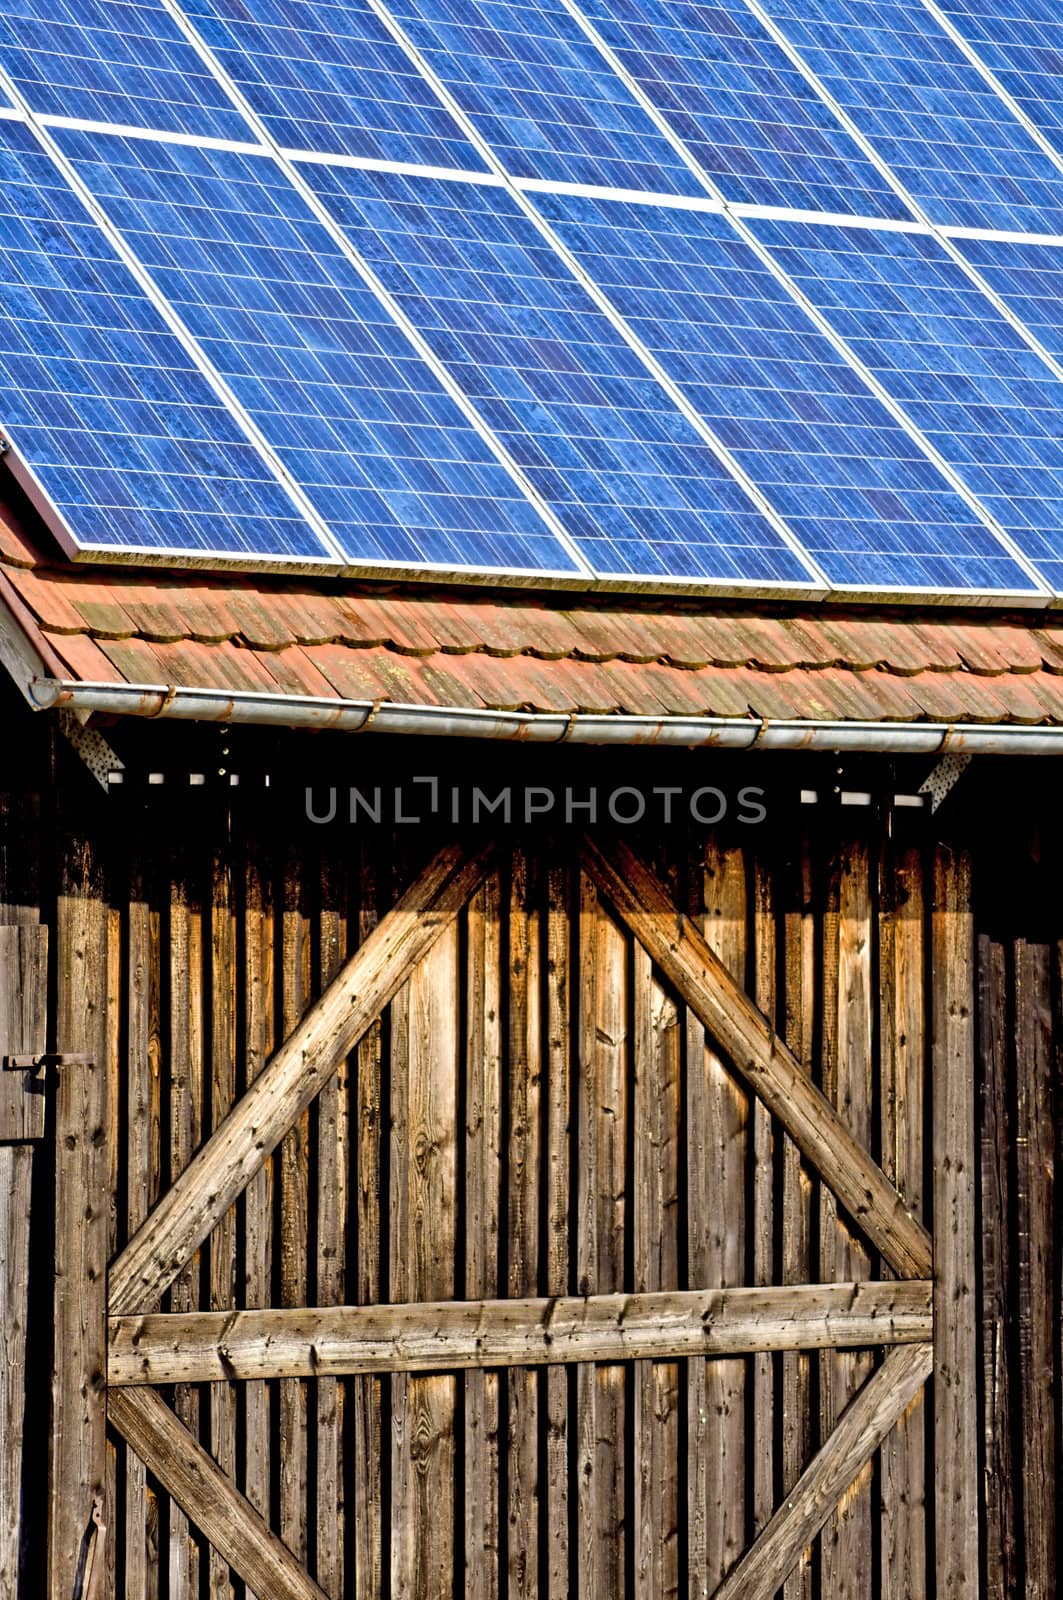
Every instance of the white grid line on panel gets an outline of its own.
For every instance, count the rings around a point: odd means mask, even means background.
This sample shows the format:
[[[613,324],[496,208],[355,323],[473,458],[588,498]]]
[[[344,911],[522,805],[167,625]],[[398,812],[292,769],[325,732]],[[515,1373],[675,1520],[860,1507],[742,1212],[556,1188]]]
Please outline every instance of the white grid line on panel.
[[[251,128],[269,150],[272,159],[349,262],[422,359],[557,540],[587,576],[593,576],[593,570],[549,504],[542,497],[473,404],[375,274],[287,154],[271,138],[265,126],[174,0],[162,0],[163,5]]]
[[[959,240],[968,239],[1022,245],[1037,245],[1049,248],[1063,246],[1063,235],[1043,234],[1014,230],[1006,230],[968,226],[951,225],[942,230],[950,239]]]
[[[496,174],[457,168],[440,167],[404,161],[305,150],[278,146],[280,155],[287,161],[304,166],[312,165],[380,172],[426,179],[478,184],[484,187],[502,187],[502,181]]]
[[[585,18],[574,0],[560,0],[631,92],[651,111],[656,125],[709,193],[720,202],[723,215],[765,266],[860,378],[965,503],[1043,593],[1051,592],[1039,572],[976,494],[969,487],[848,344],[781,266],[746,224],[749,208],[732,206],[665,117],[649,105],[644,94],[589,19]],[[936,229],[870,147],[867,152],[911,210],[924,231],[936,234]],[[787,53],[842,121],[845,117],[813,74],[806,71],[793,49],[787,48]],[[768,22],[755,0],[746,1],[758,19]],[[1029,343],[1051,362],[1029,333]],[[958,250],[945,246],[965,266]],[[755,215],[763,215],[772,208],[760,208]],[[978,286],[989,295],[988,287],[979,281]]]
[[[152,129],[49,113],[37,113],[37,121],[44,127],[120,136],[126,138],[197,148],[229,151],[244,154],[265,154],[262,145],[248,141],[237,141],[204,135],[188,134],[177,131]]]
[[[0,65],[0,85],[23,114],[23,120],[88,214],[96,224],[218,398],[242,429],[249,441],[299,513],[308,523],[337,561],[344,561],[343,553],[309,499],[287,471],[267,441],[156,284],[151,275],[136,256],[49,133],[36,116],[4,69]]]
[[[931,0],[923,0],[924,6],[938,25],[962,52],[970,64],[979,74],[988,86],[1044,153],[1062,173],[1063,158],[1050,141],[1027,115],[1018,101],[1013,97],[996,76],[990,67],[983,62],[976,48],[969,43],[949,17]]]
[[[368,4],[420,71],[493,172],[497,173],[524,213],[627,344],[766,520],[807,570],[817,591],[826,592],[830,587],[823,572],[768,499],[709,426],[574,255],[568,249],[508,171],[428,63],[424,59],[381,0],[368,0]]]

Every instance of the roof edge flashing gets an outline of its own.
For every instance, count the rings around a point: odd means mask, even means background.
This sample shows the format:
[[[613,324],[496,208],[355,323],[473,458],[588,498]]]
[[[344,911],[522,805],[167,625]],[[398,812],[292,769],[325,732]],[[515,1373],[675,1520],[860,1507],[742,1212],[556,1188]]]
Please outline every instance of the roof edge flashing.
[[[27,698],[37,710],[61,708],[83,712],[353,732],[372,732],[534,743],[842,752],[934,755],[948,751],[981,754],[1063,755],[1063,726],[969,723],[746,719],[705,716],[655,718],[622,714],[518,712],[292,696],[156,685],[90,683],[38,676],[28,681]]]

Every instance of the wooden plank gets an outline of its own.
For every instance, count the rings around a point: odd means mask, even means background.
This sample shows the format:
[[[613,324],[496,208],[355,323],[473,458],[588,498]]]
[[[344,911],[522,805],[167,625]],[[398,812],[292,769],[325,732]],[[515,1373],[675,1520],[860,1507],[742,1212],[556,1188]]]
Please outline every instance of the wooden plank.
[[[622,841],[584,841],[584,857],[589,871],[627,923],[751,1086],[791,1135],[890,1264],[901,1276],[928,1276],[932,1266],[931,1239],[869,1155],[852,1136],[829,1101],[812,1084],[794,1057],[718,960],[688,917],[679,912],[661,885]]]
[[[569,1290],[570,1171],[570,1121],[572,1056],[571,999],[572,878],[568,865],[552,861],[547,869],[546,1069],[547,1073],[546,1184],[546,1237],[543,1287],[550,1296],[563,1296]],[[544,1600],[566,1600],[573,1587],[570,1568],[569,1517],[568,1376],[559,1368],[546,1374],[545,1523]]]
[[[627,945],[624,937],[588,882],[581,895],[580,932],[580,1033],[579,1182],[576,1262],[577,1285],[584,1294],[611,1293],[623,1283],[626,1212],[627,1082]],[[625,1375],[623,1367],[581,1365],[577,1372],[578,1519],[580,1558],[577,1569],[580,1595],[594,1596],[623,1593],[626,1552],[625,1443]]]
[[[525,850],[519,847],[513,850],[508,923],[508,1026],[507,1293],[514,1297],[534,1295],[539,1285],[541,1130],[540,923],[535,898],[535,874]],[[538,1542],[540,1515],[538,1468],[539,1391],[535,1372],[514,1369],[508,1378],[507,1479],[507,1594],[514,1600],[527,1600],[538,1591]]]
[[[275,987],[274,958],[275,906],[271,879],[258,845],[249,843],[243,867],[244,977],[244,1093],[259,1078],[272,1053],[274,1044]],[[270,1159],[251,1177],[241,1201],[244,1223],[242,1304],[250,1309],[270,1305],[272,1293],[272,1231],[274,1164]],[[248,1501],[263,1515],[269,1514],[271,1499],[271,1394],[264,1382],[248,1382],[243,1389],[244,1423],[243,1484]]]
[[[48,928],[42,924],[0,925],[0,1056],[43,1053],[47,1044],[47,1006]],[[43,1139],[45,1130],[47,1074],[30,1069],[3,1069],[0,1064],[0,1141],[26,1141]]]
[[[490,844],[471,854],[457,844],[441,850],[399,902],[349,961],[171,1189],[111,1267],[111,1310],[120,1313],[152,1306],[240,1193],[409,974],[449,927],[487,870]]]
[[[1014,1267],[1011,1249],[1014,1209],[1010,1098],[1013,1076],[1011,1062],[1012,1030],[1009,1017],[1009,988],[1006,949],[1000,937],[983,932],[978,939],[981,1205],[981,1329],[986,1546],[985,1573],[986,1600],[1011,1600],[1021,1592],[1012,1438],[1015,1403],[1012,1384],[1010,1300]],[[1009,900],[1014,888],[1009,881],[1006,887]]]
[[[1056,1560],[1059,1487],[1056,1448],[1059,1372],[1056,1365],[1058,1332],[1054,1246],[1056,1227],[1053,1176],[1058,1111],[1054,1087],[1056,1060],[1053,1035],[1052,945],[1027,938],[1016,941],[1014,963],[1015,1001],[1015,1213],[1016,1217],[1017,1345],[1021,1403],[1019,1454],[1022,1496],[1023,1593],[1026,1600],[1053,1600],[1057,1592]],[[1038,865],[1036,841],[1032,866]]]
[[[925,1132],[926,1006],[923,870],[921,850],[885,843],[879,860],[880,1086],[882,1161],[884,1172],[894,1182],[917,1217],[923,1220],[923,1165]],[[880,1499],[881,1568],[890,1595],[924,1594],[928,1588],[926,1498],[926,1406],[922,1391],[885,1440],[881,1450]]]
[[[381,1299],[381,1218],[382,1125],[388,1111],[382,1099],[383,1051],[383,1025],[379,1018],[369,1025],[355,1052],[356,1088],[356,1277],[353,1300],[369,1305]],[[378,1600],[382,1592],[384,1561],[382,1463],[385,1451],[382,1420],[383,1386],[379,1377],[355,1378],[349,1391],[353,1417],[354,1462],[353,1571],[355,1600]],[[358,908],[358,943],[364,943],[379,921],[378,885],[373,850],[364,845],[360,857]]]
[[[111,1318],[108,1381],[117,1386],[207,1382],[369,1372],[429,1371],[582,1362],[612,1363],[814,1348],[839,1349],[925,1341],[932,1326],[929,1279],[707,1290],[399,1303],[386,1305],[138,1315]]]
[[[85,839],[68,837],[62,842],[60,891],[56,911],[57,963],[57,1046],[65,1052],[87,1054],[87,1064],[70,1064],[59,1073],[56,1107],[54,1350],[52,1366],[49,1474],[52,1485],[48,1543],[48,1600],[68,1600],[74,1589],[95,1497],[106,1488],[106,1271],[108,1255],[110,1153],[108,1147],[106,986],[108,917],[101,863]]]
[[[391,1294],[427,1299],[455,1293],[456,1174],[459,984],[457,923],[451,917],[443,933],[408,978],[403,1037],[393,1028],[393,1063]],[[396,1381],[393,1388],[392,1495],[392,1593],[396,1600],[442,1600],[453,1593],[455,1546],[456,1379],[451,1375],[411,1377]]]
[[[863,838],[838,842],[833,860],[830,931],[824,938],[823,1011],[823,1089],[863,1151],[871,1151],[873,1086],[872,1047],[874,1016],[869,851]],[[821,1533],[822,1600],[844,1600],[861,1595],[871,1600],[874,1567],[871,1492],[870,1463],[850,1486]],[[820,1196],[820,1276],[825,1280],[860,1281],[870,1277],[871,1263],[863,1242],[853,1235],[833,1193],[825,1189]],[[820,1365],[820,1405],[821,1439],[830,1438],[840,1413],[872,1373],[871,1351],[835,1352],[824,1355]]]
[[[342,1305],[346,1295],[347,1222],[349,1203],[350,1139],[349,1062],[346,1057],[318,1096],[314,1120],[314,1146],[316,1150],[316,1250],[314,1254],[313,1299],[318,1306]],[[344,1387],[327,1375],[313,1385],[314,1429],[315,1554],[314,1577],[330,1595],[342,1594],[346,1562],[346,1515],[343,1452],[346,1400]],[[325,856],[318,865],[319,901],[317,919],[318,967],[322,988],[337,974],[346,953],[348,883],[344,863]]]
[[[308,1279],[310,1109],[307,1103],[283,1136],[276,1156],[279,1199],[278,1265],[280,1304],[287,1307],[303,1307],[309,1302]],[[308,1553],[309,1469],[308,1403],[306,1383],[295,1377],[280,1381],[278,1396],[279,1536],[300,1562],[306,1564]],[[290,844],[283,854],[280,961],[282,1037],[291,1037],[307,1010],[310,998],[311,966],[310,921],[303,854],[297,847]]]
[[[767,1526],[775,1508],[775,1374],[772,1354],[765,1353],[752,1358],[751,1512],[754,1536]],[[754,1285],[770,1285],[775,1279],[774,1135],[770,1114],[762,1103],[755,1100],[751,1109],[753,1178],[752,1205],[752,1268]],[[775,885],[770,862],[759,852],[753,863],[753,998],[759,1010],[774,1023],[776,1012],[776,962]]]
[[[467,920],[467,991],[465,1177],[465,1295],[482,1299],[497,1292],[502,1154],[502,1030],[501,887],[498,874],[491,874],[470,901]],[[499,1590],[499,1380],[496,1372],[470,1371],[464,1388],[465,1490],[464,1564],[466,1593],[496,1600]]]
[[[846,1409],[830,1439],[822,1447],[770,1523],[718,1589],[713,1600],[771,1600],[807,1546],[823,1526],[837,1502],[858,1475],[931,1372],[933,1361],[932,1345],[921,1343],[892,1351]]]
[[[24,1513],[22,1493],[24,1427],[27,1382],[26,1367],[27,1310],[30,1258],[30,1213],[33,1148],[26,1144],[0,1145],[0,1594],[13,1597],[19,1595]]]
[[[940,1600],[979,1593],[976,1278],[975,1274],[974,1033],[975,993],[970,861],[966,853],[940,844],[934,852],[934,894],[932,915],[934,1216],[936,1238],[934,1372],[934,1472],[937,1591]]]
[[[210,912],[210,1126],[217,1127],[230,1110],[236,1095],[237,961],[231,861],[225,849],[212,850]],[[236,1307],[236,1213],[231,1208],[220,1220],[211,1237],[209,1252],[209,1298],[212,1311]],[[232,1383],[213,1385],[209,1398],[211,1453],[222,1470],[234,1478],[237,1470],[237,1395]],[[230,1600],[230,1569],[221,1554],[211,1547],[209,1554],[209,1592],[213,1600]]]
[[[329,1600],[255,1510],[160,1397],[149,1390],[116,1392],[111,1398],[110,1419],[175,1500],[246,1583],[272,1600]]]
[[[636,944],[633,971],[633,1013],[635,1036],[634,1136],[635,1156],[634,1231],[634,1291],[640,1294],[678,1291],[679,1139],[681,1080],[681,1041],[675,1000],[655,979],[648,954]],[[634,1472],[635,1476],[634,1587],[638,1600],[657,1600],[679,1594],[680,1478],[675,1466],[679,1458],[680,1367],[676,1362],[640,1361],[635,1376]]]

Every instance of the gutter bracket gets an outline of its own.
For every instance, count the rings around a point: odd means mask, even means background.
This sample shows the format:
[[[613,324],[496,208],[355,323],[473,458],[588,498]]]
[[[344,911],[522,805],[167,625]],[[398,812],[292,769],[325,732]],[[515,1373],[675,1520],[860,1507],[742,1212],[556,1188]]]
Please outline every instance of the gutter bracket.
[[[936,813],[943,801],[962,776],[973,759],[971,754],[959,751],[944,753],[919,787],[918,793],[929,796],[931,813]]]
[[[59,720],[61,732],[104,791],[109,793],[113,774],[122,774],[126,765],[97,730],[84,724],[76,710],[60,709]]]

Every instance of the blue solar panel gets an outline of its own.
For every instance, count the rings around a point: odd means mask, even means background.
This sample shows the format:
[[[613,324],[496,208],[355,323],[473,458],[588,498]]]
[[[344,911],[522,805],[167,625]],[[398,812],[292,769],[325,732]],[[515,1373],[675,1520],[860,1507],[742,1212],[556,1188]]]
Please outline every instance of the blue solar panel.
[[[702,212],[544,195],[541,206],[579,259],[818,561],[832,584],[944,589],[1029,588],[1028,580],[903,429],[724,218]]]
[[[997,519],[1055,586],[1063,579],[1063,385],[930,236],[760,220],[752,225],[783,265]]]
[[[504,192],[470,185],[314,166],[307,174],[355,242],[546,498],[554,504],[583,553],[600,573],[807,583],[806,570],[719,463],[715,455],[518,207]]]
[[[0,120],[0,427],[60,513],[72,537],[79,546],[137,551],[176,548],[187,552],[323,558],[327,553],[127,270],[28,129],[18,123]]]
[[[540,570],[573,570],[574,564],[387,313],[271,158],[63,130],[62,145],[178,312],[353,560]]]
[[[35,112],[201,136],[248,140],[248,126],[163,6],[154,0],[9,0],[0,16],[0,60]]]
[[[907,217],[908,210],[810,85],[740,0],[704,5],[677,0],[590,0],[584,8],[607,43],[729,200],[878,217]]]
[[[1063,176],[918,0],[766,0],[766,7],[842,107],[935,221],[943,224],[1063,232]]]
[[[1063,19],[1058,0],[966,0],[959,6],[952,0],[939,0],[941,9],[1020,106],[1033,124],[1044,134],[1059,142],[1063,136]]]
[[[253,9],[224,0],[191,0],[184,10],[281,147],[483,171],[484,163],[427,82],[366,5],[357,3],[318,3],[314,0],[260,0]]]
[[[399,0],[391,9],[421,53],[513,176],[689,194],[705,191],[584,32],[556,0],[517,4],[507,0]]]
[[[1028,244],[964,238],[960,243],[963,254],[1052,355],[1063,362],[1063,249],[1047,244]]]

